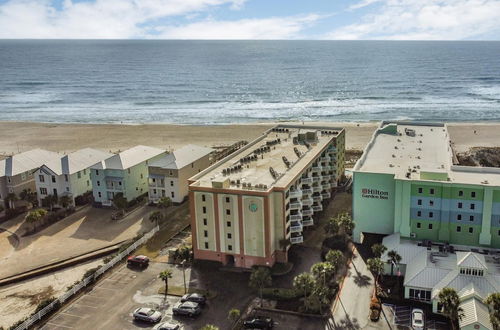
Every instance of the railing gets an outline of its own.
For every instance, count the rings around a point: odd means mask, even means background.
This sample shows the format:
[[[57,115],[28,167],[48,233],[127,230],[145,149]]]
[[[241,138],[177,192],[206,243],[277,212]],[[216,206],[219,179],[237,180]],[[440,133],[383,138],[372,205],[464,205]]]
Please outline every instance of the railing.
[[[320,195],[313,195],[313,201],[316,202],[321,202],[323,199],[324,198]]]
[[[290,193],[289,194],[290,198],[298,198],[302,196],[302,191],[300,190],[290,190]]]
[[[302,184],[311,184],[313,182],[313,178],[309,177],[305,178],[302,178],[301,180]]]
[[[303,220],[302,219],[302,214],[300,213],[296,214],[291,214],[290,216],[290,220],[295,221]]]
[[[300,202],[294,202],[290,203],[290,208],[293,209],[301,209],[302,207],[302,203]]]
[[[318,212],[323,210],[323,209],[322,205],[313,205],[312,208],[314,212]]]
[[[293,244],[298,244],[303,242],[303,237],[301,236],[291,236],[290,238],[290,242]]]
[[[331,196],[330,192],[325,192],[321,193],[321,194],[324,199],[327,199],[331,197]]]
[[[304,209],[303,208],[302,213],[304,216],[309,216],[313,215],[313,209]]]
[[[293,233],[298,232],[302,232],[303,228],[301,223],[299,222],[292,222],[291,227],[291,232]]]
[[[316,176],[317,177],[313,177],[313,182],[320,182],[322,179],[322,177]]]
[[[312,198],[303,198],[302,201],[302,205],[312,205],[314,201]]]
[[[321,186],[313,186],[312,188],[313,192],[321,192],[323,190]]]
[[[314,191],[310,188],[303,188],[302,191],[303,195],[306,195],[314,193],[312,192]]]
[[[27,329],[43,318],[47,314],[54,311],[61,305],[81,290],[93,282],[100,276],[113,267],[124,258],[148,240],[159,230],[159,226],[157,226],[136,241],[124,251],[119,254],[100,268],[93,274],[81,281],[57,299],[35,314],[18,326],[13,330],[23,330]]]

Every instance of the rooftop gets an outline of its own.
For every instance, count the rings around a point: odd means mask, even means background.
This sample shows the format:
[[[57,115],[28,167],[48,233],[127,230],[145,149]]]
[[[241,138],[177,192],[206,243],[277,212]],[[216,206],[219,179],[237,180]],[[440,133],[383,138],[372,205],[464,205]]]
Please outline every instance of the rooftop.
[[[195,181],[192,185],[204,187],[217,187],[236,190],[247,189],[267,190],[273,187],[286,187],[299,175],[301,171],[313,161],[343,129],[332,127],[318,127],[283,125],[279,125],[267,131],[260,137],[239,150],[192,178],[191,180]]]
[[[154,167],[158,167],[166,169],[180,169],[209,154],[215,151],[214,149],[191,144],[189,144],[171,153],[165,155],[160,159],[153,162],[148,165]]]
[[[139,145],[114,155],[110,157],[91,166],[91,168],[96,169],[113,169],[122,170],[127,169],[136,165],[144,161],[148,160],[165,152],[165,150],[147,146]]]
[[[54,152],[41,149],[35,149],[17,154],[16,154],[0,161],[0,176],[14,176],[21,173],[37,169],[45,163],[52,161],[55,159],[60,159],[61,154]]]
[[[78,172],[91,166],[98,162],[113,156],[113,154],[99,150],[90,148],[85,148],[63,156],[59,158],[55,158],[48,162],[43,165],[49,169],[57,175],[66,174],[72,174]]]

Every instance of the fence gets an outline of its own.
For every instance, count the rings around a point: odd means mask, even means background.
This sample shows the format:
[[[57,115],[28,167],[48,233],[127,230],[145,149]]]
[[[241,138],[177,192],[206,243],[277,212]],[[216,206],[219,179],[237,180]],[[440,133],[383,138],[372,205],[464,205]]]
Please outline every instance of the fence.
[[[159,230],[159,226],[157,226],[136,241],[124,251],[120,253],[107,263],[101,267],[94,273],[81,281],[60,297],[33,315],[31,317],[15,328],[15,330],[23,330],[27,329],[43,318],[44,316],[53,311],[81,290],[93,282],[100,276],[113,267],[124,258],[137,248],[148,240]]]

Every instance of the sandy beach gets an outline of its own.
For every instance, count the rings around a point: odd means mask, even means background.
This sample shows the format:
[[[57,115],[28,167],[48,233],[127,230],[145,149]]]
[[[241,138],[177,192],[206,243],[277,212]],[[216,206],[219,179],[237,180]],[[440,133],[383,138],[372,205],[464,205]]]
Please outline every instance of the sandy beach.
[[[252,124],[214,125],[199,126],[193,125],[170,125],[164,124],[150,125],[76,124],[57,124],[22,122],[0,122],[0,156],[24,151],[38,147],[66,153],[85,147],[97,148],[114,152],[128,148],[138,144],[148,145],[173,150],[190,143],[206,146],[217,146],[228,145],[240,140],[252,140],[261,134],[270,127],[276,124],[271,122]],[[449,123],[449,129],[450,135],[457,151],[461,152],[477,146],[489,147],[500,146],[500,123]],[[305,125],[325,125],[346,128],[346,148],[362,150],[379,124],[378,122],[360,123],[306,122]],[[294,124],[302,125],[302,121]]]

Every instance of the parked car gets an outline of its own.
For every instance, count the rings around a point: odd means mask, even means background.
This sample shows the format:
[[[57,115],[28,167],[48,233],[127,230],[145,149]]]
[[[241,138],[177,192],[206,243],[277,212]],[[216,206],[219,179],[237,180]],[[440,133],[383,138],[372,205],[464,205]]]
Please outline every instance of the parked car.
[[[139,256],[130,256],[127,260],[127,265],[136,267],[145,268],[148,266],[149,262],[149,258],[147,256],[141,255],[137,255]]]
[[[418,330],[416,329],[420,330],[425,328],[425,321],[424,314],[423,310],[415,308],[412,310],[411,317],[411,324],[413,329]]]
[[[190,302],[195,302],[201,305],[205,305],[206,301],[206,297],[204,295],[196,293],[191,293],[193,294],[187,294],[183,296],[182,295],[181,302],[192,301]]]
[[[168,322],[164,322],[159,324],[154,327],[153,326],[153,330],[179,330],[181,325]]]
[[[273,328],[274,324],[274,321],[269,317],[260,316],[256,316],[248,319],[244,321],[243,325],[245,329],[269,329]]]
[[[188,301],[179,303],[173,307],[172,312],[173,310],[173,315],[186,315],[190,317],[196,316],[200,314],[201,313],[201,309],[199,304],[195,302]]]
[[[160,312],[153,309],[152,308],[142,307],[143,308],[138,308],[133,312],[133,316],[135,320],[145,321],[146,322],[155,323],[160,321],[162,317],[162,315]]]

